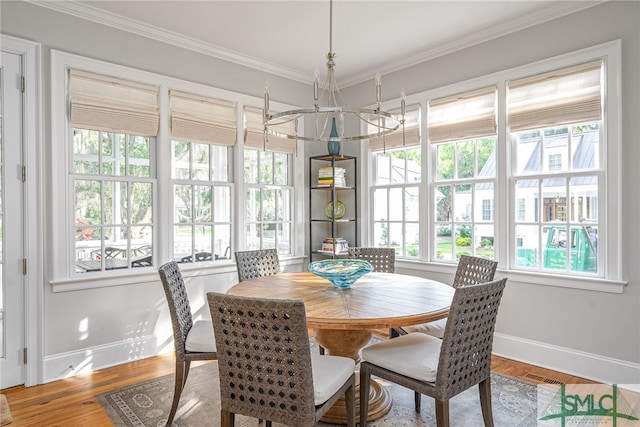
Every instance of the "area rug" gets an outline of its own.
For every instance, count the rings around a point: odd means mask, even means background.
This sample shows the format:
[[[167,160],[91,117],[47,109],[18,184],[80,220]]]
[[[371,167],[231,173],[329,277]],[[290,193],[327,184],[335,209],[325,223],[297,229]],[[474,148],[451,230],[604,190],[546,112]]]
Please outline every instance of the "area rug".
[[[97,399],[116,426],[134,426],[157,427],[164,426],[172,401],[174,381],[173,374],[162,377],[99,395]],[[183,427],[219,426],[220,413],[217,362],[210,362],[203,365],[192,367],[173,425]],[[533,427],[537,426],[536,391],[536,384],[492,372],[492,402],[495,427]],[[436,426],[434,403],[432,398],[423,397],[421,413],[417,414],[414,409],[413,392],[405,388],[381,381],[384,387],[388,387],[393,399],[392,409],[385,416],[367,424],[373,427],[403,427]],[[450,426],[455,427],[477,427],[483,425],[477,387],[473,387],[450,400]],[[256,419],[236,415],[236,427],[255,427],[259,425]],[[336,426],[332,424],[319,423],[318,426]],[[281,426],[275,422],[273,426]]]

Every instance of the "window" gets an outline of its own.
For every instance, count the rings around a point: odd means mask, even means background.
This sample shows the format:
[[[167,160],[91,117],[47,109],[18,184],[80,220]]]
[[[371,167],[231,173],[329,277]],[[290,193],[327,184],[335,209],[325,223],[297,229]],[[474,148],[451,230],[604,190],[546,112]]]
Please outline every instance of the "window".
[[[496,87],[493,86],[453,96],[429,101],[429,135],[435,157],[434,195],[432,204],[435,218],[433,235],[435,235],[433,251],[435,259],[449,261],[459,259],[461,255],[471,255],[494,258],[494,238],[493,207],[495,198],[496,112]]]
[[[159,122],[157,100],[159,88],[151,86],[72,69],[68,71],[71,110],[73,167],[71,171],[71,185],[73,193],[75,273],[85,273],[153,266],[155,190],[156,182],[152,165],[154,144]]]
[[[372,217],[374,246],[383,247],[395,247],[397,256],[418,258],[420,250],[420,229],[419,218],[420,206],[419,189],[422,173],[422,167],[419,130],[420,109],[414,108],[406,112],[405,137],[397,131],[384,138],[372,138],[369,142],[370,149],[374,152],[375,164],[375,182],[372,188],[373,212]]]
[[[524,198],[518,198],[517,201],[517,220],[520,221],[524,221],[526,213],[526,199]]]
[[[525,199],[542,211],[531,210],[515,223],[515,235],[520,243],[515,248],[516,268],[568,272],[575,274],[599,274],[597,241],[599,225],[598,202],[604,176],[599,159],[602,110],[602,90],[601,85],[602,61],[598,60],[572,66],[509,82],[508,119],[512,132],[516,169],[514,173],[514,199]]]
[[[228,159],[230,155],[227,147],[195,142],[173,140],[172,144],[173,212],[173,257],[176,261],[184,263],[231,259],[231,225],[232,188],[229,182]]]
[[[277,249],[279,254],[293,254],[292,229],[293,190],[292,181],[292,154],[296,148],[295,140],[282,137],[270,136],[265,140],[262,122],[263,109],[248,106],[244,108],[245,119],[244,182],[245,194],[244,198],[245,218],[245,246],[246,250],[259,249]],[[295,133],[296,122],[290,122],[280,126],[279,130],[286,134]]]
[[[372,194],[370,198],[372,231],[369,238],[379,245],[401,244],[404,252],[398,251],[399,257],[413,256],[419,260],[435,262],[455,262],[463,253],[497,259],[501,268],[526,275],[529,282],[548,284],[548,274],[556,274],[552,282],[563,286],[592,288],[597,278],[605,287],[620,279],[620,250],[619,209],[603,209],[605,205],[619,206],[621,196],[618,176],[620,141],[617,120],[619,113],[619,91],[620,43],[616,41],[494,74],[413,95],[409,98],[425,107],[424,124],[427,161],[419,162],[415,173],[410,173],[406,161],[410,156],[392,144],[371,146]],[[403,238],[410,227],[423,230],[414,245],[421,249],[412,253]],[[423,193],[429,195],[429,202],[417,203],[418,188],[412,193],[408,176],[422,177],[418,185]],[[408,200],[416,200],[417,211],[406,217]]]
[[[247,148],[244,152],[245,211],[245,246],[246,250],[259,249],[277,249],[279,254],[292,254],[292,218],[291,214],[292,198],[292,188],[289,183],[290,177],[289,155],[285,154]]]
[[[74,192],[76,273],[80,273],[140,267],[152,265],[153,241],[153,198],[155,181],[150,177],[150,138],[102,131],[75,128],[73,132],[74,162],[72,181]]]
[[[173,259],[181,263],[190,263],[231,259],[232,228],[231,209],[234,198],[230,181],[231,147],[235,144],[237,132],[235,103],[205,97],[172,90],[170,94],[171,112],[171,132],[173,138],[184,138],[172,140],[173,230]]]
[[[548,170],[551,171],[558,171],[562,170],[562,155],[560,154],[549,154],[548,159]]]
[[[157,264],[169,260],[177,260],[184,269],[191,265],[209,274],[228,270],[235,250],[277,247],[281,255],[299,255],[304,248],[304,238],[297,241],[293,213],[301,211],[303,187],[304,155],[294,156],[298,145],[295,139],[272,137],[264,141],[262,130],[262,110],[249,106],[261,103],[261,99],[53,50],[51,56],[52,96],[52,131],[61,147],[52,151],[52,186],[57,192],[51,201],[50,229],[52,249],[50,253],[53,292],[145,282],[157,279]],[[279,123],[277,129],[287,134],[296,132],[296,122]],[[284,110],[292,106],[277,103],[275,107]],[[242,135],[245,148],[236,149]]]

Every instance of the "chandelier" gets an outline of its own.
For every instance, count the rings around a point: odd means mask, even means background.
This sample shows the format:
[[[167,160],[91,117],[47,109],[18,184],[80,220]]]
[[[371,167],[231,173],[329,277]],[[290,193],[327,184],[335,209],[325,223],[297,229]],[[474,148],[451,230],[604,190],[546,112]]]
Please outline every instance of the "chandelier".
[[[401,95],[401,106],[399,115],[389,113],[381,105],[382,84],[380,73],[375,74],[375,92],[376,104],[375,108],[354,108],[349,105],[338,88],[335,77],[335,54],[332,48],[332,34],[333,0],[330,0],[329,27],[329,49],[326,66],[327,70],[325,83],[320,86],[319,71],[314,72],[313,91],[313,98],[314,102],[312,107],[296,109],[280,112],[269,112],[269,85],[265,83],[264,104],[264,130],[265,146],[270,134],[282,138],[297,139],[308,141],[322,141],[326,142],[360,140],[378,137],[383,137],[401,128],[404,137],[405,113],[405,102],[406,96],[403,88]],[[281,130],[292,126],[285,126],[297,121],[301,117],[310,118],[316,129],[311,136],[299,135]],[[351,134],[345,134],[345,121],[357,120],[364,132]],[[310,122],[305,119],[305,127]]]

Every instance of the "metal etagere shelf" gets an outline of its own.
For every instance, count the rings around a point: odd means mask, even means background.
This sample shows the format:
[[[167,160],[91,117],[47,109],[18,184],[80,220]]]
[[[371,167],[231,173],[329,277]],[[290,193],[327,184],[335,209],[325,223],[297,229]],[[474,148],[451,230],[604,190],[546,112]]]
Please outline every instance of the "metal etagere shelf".
[[[340,239],[344,239],[349,247],[358,245],[358,240],[357,221],[358,221],[356,180],[357,174],[357,158],[352,156],[338,155],[324,155],[310,157],[309,162],[309,204],[310,212],[309,216],[310,226],[309,247],[310,261],[318,259],[344,257],[348,255],[346,248]],[[332,240],[333,245],[332,250],[323,249],[323,244],[328,238]],[[320,169],[325,167],[323,177],[320,177]],[[326,169],[330,167],[331,175],[327,176]],[[344,207],[344,212],[340,211]]]

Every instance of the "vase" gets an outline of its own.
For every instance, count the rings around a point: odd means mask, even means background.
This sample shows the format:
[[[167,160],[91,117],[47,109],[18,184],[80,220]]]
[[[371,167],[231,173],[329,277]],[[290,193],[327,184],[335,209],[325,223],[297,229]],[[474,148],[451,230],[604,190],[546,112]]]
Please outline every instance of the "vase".
[[[341,142],[338,135],[336,127],[336,122],[335,117],[332,120],[332,126],[329,138],[327,144],[328,154],[335,156],[340,153],[341,146]]]

